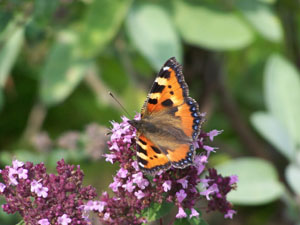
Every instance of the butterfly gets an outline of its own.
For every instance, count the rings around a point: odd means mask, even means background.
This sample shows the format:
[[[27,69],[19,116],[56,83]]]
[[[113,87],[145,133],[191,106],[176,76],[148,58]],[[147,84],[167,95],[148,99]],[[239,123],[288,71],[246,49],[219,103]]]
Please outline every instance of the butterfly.
[[[184,168],[192,164],[194,159],[195,151],[193,143],[199,136],[202,119],[197,102],[189,96],[189,91],[182,72],[182,66],[176,60],[174,56],[165,63],[159,72],[154,82],[141,111],[141,120],[130,120],[129,124],[136,128],[137,132],[136,139],[137,159],[139,167],[141,170],[151,174],[158,172],[160,170],[167,170],[172,167],[179,168]]]

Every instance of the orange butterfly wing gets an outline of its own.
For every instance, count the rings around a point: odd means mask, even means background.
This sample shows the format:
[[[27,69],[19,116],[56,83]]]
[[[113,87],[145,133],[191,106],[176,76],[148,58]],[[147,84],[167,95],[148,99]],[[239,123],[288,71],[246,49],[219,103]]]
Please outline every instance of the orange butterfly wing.
[[[164,65],[158,74],[153,84],[147,99],[142,109],[141,115],[141,119],[151,114],[154,116],[165,110],[168,110],[173,113],[172,117],[180,118],[180,128],[188,138],[194,141],[197,139],[200,132],[200,128],[202,119],[197,102],[193,99],[189,97],[188,88],[187,84],[185,83],[182,71],[182,66],[177,62],[175,58],[170,58]],[[164,152],[160,150],[158,146],[156,146],[155,142],[150,140],[142,134],[138,138],[144,141],[144,145],[138,141],[138,151],[137,156],[139,163],[141,169],[148,172],[154,172],[160,169],[168,169],[172,165],[178,168],[183,168],[191,164],[192,164],[195,151],[192,142],[176,145],[176,148],[172,149],[168,149]],[[152,145],[157,151],[153,151]]]

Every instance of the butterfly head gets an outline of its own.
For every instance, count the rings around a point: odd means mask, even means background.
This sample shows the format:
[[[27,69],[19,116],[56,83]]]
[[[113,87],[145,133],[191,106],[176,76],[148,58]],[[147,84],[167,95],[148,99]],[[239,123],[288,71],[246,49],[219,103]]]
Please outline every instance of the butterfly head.
[[[131,120],[127,122],[138,130],[137,131],[144,133],[156,133],[158,132],[158,128],[153,124],[152,123],[147,121],[148,120],[141,119],[143,120]]]

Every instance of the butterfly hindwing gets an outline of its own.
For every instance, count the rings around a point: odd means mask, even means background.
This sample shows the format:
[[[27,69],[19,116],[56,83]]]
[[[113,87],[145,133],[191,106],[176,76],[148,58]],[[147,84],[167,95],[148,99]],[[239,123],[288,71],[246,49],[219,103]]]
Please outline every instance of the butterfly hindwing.
[[[139,166],[142,170],[150,172],[154,172],[159,170],[162,169],[166,169],[170,168],[171,164],[169,160],[165,154],[156,146],[148,139],[142,134],[141,134],[137,136],[137,159]]]

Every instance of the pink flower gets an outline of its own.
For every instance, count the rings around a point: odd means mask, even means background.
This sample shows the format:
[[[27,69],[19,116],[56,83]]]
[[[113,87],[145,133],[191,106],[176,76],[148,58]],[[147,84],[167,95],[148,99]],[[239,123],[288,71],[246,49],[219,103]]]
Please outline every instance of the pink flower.
[[[176,196],[178,200],[180,203],[185,199],[187,195],[183,189],[180,190],[180,191],[176,193]]]
[[[6,187],[6,185],[2,183],[0,183],[0,192],[3,193]]]
[[[42,219],[38,221],[38,224],[41,225],[50,225],[49,221],[47,220],[49,219]]]
[[[210,197],[209,197],[211,194],[219,192],[219,190],[217,184],[214,183],[214,184],[207,189],[207,190],[200,192],[201,195],[205,195],[208,201],[209,199],[210,201]]]
[[[211,131],[206,134],[208,135],[210,140],[213,141],[214,137],[218,135],[223,132],[223,130],[219,131],[215,129]]]
[[[102,201],[93,201],[93,208],[92,206],[93,210],[100,212],[101,212],[105,209],[103,208],[108,204],[106,202]]]
[[[169,180],[168,180],[164,182],[162,186],[163,186],[164,192],[166,192],[170,190],[171,188],[171,184],[173,183]]]
[[[191,214],[190,214],[189,218],[195,217],[199,217],[199,213],[197,211],[197,209],[196,211],[193,207],[191,210]]]
[[[141,199],[146,195],[140,190],[134,193],[135,195],[138,199]]]
[[[108,221],[110,217],[110,213],[106,212],[104,215],[103,219],[106,221]]]
[[[180,183],[185,190],[188,186],[188,179],[187,181],[185,177],[183,178],[182,178],[176,181],[178,182],[176,183]]]
[[[236,175],[232,175],[231,174],[230,179],[229,185],[231,185],[238,182],[238,176]]]
[[[23,166],[25,164],[22,162],[17,160],[13,160],[12,164],[14,169],[18,169],[18,168]]]
[[[31,192],[32,192],[36,193],[38,197],[41,197],[46,198],[48,195],[48,189],[47,187],[43,187],[42,184],[35,180],[34,179],[31,183]]]
[[[133,193],[133,189],[134,190],[136,186],[134,186],[132,181],[127,181],[127,183],[122,185],[123,188],[127,191],[131,193],[132,191]]]
[[[10,181],[10,185],[11,184],[16,186],[18,183],[18,182],[15,176],[14,175],[18,174],[16,169],[9,167],[9,172],[8,176]]]
[[[17,171],[19,179],[27,179],[28,178],[28,174],[27,176],[28,173],[28,170],[26,169],[20,168],[19,167]]]
[[[203,148],[205,150],[209,153],[207,154],[210,154],[210,152],[215,152],[215,150],[216,148],[210,146],[204,145]]]
[[[57,222],[62,225],[69,225],[67,224],[71,223],[72,220],[66,215],[68,214],[63,214],[60,218],[59,216]]]
[[[137,184],[139,188],[144,189],[149,185],[149,181],[146,179],[144,179],[143,174],[142,172],[138,172],[138,173],[132,175],[133,179],[132,182]]]
[[[232,219],[234,214],[236,214],[236,211],[234,210],[230,210],[232,209],[228,210],[226,214],[225,213],[224,218],[228,218]]]
[[[35,192],[40,188],[42,187],[42,183],[41,185],[38,181],[34,180],[31,182],[31,192]]]
[[[187,216],[187,215],[181,206],[180,208],[179,206],[178,212],[176,216],[176,218],[186,218]]]
[[[114,177],[114,182],[109,185],[109,188],[111,188],[113,192],[117,192],[118,191],[118,187],[122,186],[122,183],[119,179],[119,178]]]
[[[136,171],[139,171],[139,167],[137,161],[133,161],[135,162],[131,162],[133,163],[131,164]]]
[[[38,188],[35,192],[39,198],[40,197],[46,198],[48,195],[48,188],[46,187],[42,187]]]
[[[111,164],[115,163],[113,161],[114,158],[115,160],[116,156],[112,154],[104,154],[104,157],[106,157],[105,161],[110,162]]]
[[[125,168],[120,168],[117,174],[118,177],[122,178],[126,178],[128,173],[128,170],[124,169]]]

